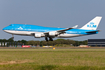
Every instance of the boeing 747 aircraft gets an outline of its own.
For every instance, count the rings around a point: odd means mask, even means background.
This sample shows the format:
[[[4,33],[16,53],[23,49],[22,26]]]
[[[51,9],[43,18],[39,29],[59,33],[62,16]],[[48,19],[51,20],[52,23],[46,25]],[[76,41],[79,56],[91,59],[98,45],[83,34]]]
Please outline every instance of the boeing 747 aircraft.
[[[77,28],[78,25],[75,26],[70,28],[62,28],[48,27],[39,26],[35,25],[21,24],[12,24],[4,28],[3,27],[3,31],[4,31],[13,35],[20,35],[35,36],[33,37],[37,38],[45,37],[45,40],[48,41],[53,41],[53,38],[58,37],[63,38],[67,38],[81,36],[89,35],[96,34],[100,31],[98,30],[96,30],[102,18],[103,17],[98,16],[96,17],[92,20],[82,27],[78,29]]]

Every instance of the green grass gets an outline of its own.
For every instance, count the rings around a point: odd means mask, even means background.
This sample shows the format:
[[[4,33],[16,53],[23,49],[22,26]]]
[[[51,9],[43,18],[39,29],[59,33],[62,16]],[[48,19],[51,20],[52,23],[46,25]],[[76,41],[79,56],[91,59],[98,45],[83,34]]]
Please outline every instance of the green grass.
[[[0,49],[0,70],[105,70],[105,49],[54,49],[56,50],[50,49]]]

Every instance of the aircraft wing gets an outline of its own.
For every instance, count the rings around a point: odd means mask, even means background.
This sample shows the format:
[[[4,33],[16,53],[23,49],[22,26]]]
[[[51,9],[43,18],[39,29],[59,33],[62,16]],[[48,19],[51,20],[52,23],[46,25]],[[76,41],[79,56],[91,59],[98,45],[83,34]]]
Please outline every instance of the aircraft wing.
[[[50,32],[45,32],[44,34],[46,35],[49,35],[49,33],[54,33],[55,35],[57,34],[58,36],[59,34],[65,33],[65,31],[70,30],[70,29],[73,29],[77,27],[77,25],[71,28],[66,28],[61,30],[57,30],[57,31],[50,31]],[[55,34],[55,33],[57,33]]]
[[[74,28],[66,28],[66,29],[54,31],[49,31],[52,32],[57,32],[64,33],[64,31],[66,31]],[[44,34],[48,34],[50,32],[44,32]]]
[[[67,28],[65,29],[56,31],[59,32],[63,32],[74,28]]]
[[[62,30],[58,30],[57,32],[63,32],[68,30],[73,29],[78,27],[78,25],[75,26],[71,28],[67,28]]]
[[[74,26],[74,27],[71,28],[77,28],[79,26],[77,25]]]
[[[73,26],[75,27],[70,28],[66,28],[61,30],[57,30],[56,32],[59,32],[61,35],[61,33],[65,33],[65,31],[76,28],[79,26],[77,25]],[[48,34],[50,32],[45,32],[44,34]],[[55,32],[56,31],[51,31],[51,32]]]
[[[48,36],[50,32],[51,32],[55,33],[56,32],[60,34],[65,33],[65,31],[72,29],[74,28],[68,28],[64,29],[55,31],[44,32],[44,34]],[[31,33],[31,35],[35,35],[35,33]]]

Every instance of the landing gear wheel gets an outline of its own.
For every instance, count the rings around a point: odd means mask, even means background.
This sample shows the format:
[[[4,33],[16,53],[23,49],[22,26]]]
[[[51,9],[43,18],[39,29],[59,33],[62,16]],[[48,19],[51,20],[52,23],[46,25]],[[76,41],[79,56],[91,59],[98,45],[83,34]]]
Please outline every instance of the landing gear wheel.
[[[50,37],[49,36],[49,41],[53,41],[54,40]]]
[[[48,43],[48,38],[46,37],[45,38],[45,39]]]

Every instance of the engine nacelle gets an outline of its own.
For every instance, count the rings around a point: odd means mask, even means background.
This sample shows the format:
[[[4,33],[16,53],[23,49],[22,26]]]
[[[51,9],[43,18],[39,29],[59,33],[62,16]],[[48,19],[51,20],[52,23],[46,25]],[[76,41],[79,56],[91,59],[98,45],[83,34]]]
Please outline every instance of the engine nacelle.
[[[49,36],[55,36],[60,34],[56,31],[51,31],[53,32],[49,32]]]
[[[40,38],[41,36],[41,34],[35,34],[35,36],[34,34],[35,38]]]

